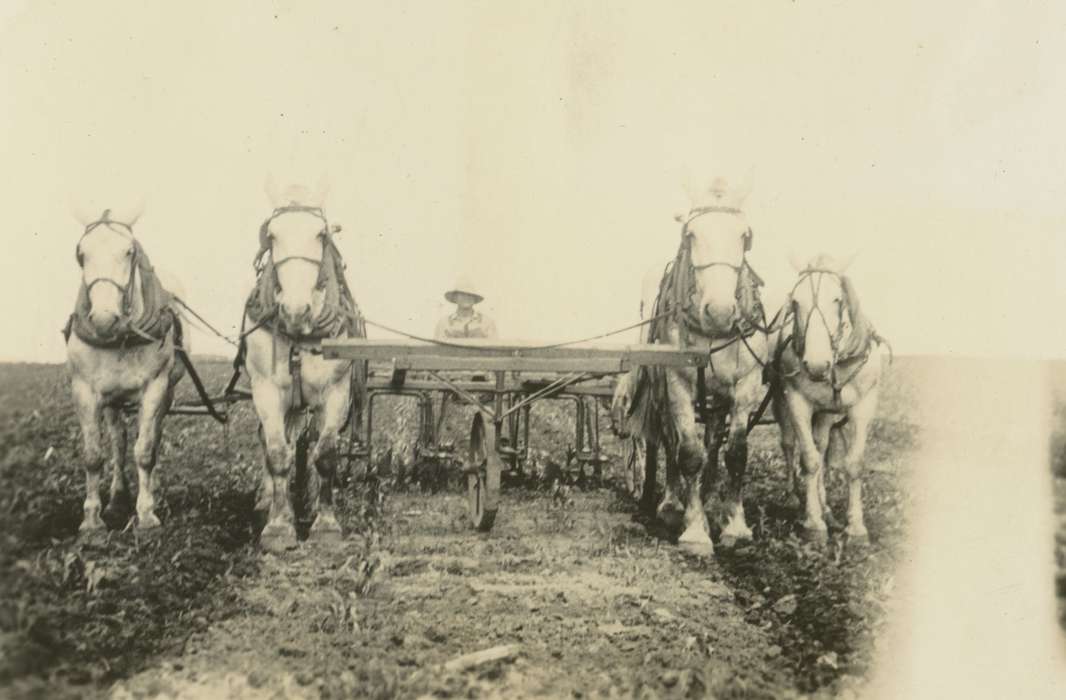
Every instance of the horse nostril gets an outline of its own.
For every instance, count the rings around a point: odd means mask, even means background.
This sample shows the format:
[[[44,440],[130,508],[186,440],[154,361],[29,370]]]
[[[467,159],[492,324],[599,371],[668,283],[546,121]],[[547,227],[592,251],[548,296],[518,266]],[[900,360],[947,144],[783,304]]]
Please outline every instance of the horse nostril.
[[[105,331],[111,330],[115,326],[118,321],[118,317],[113,314],[105,313],[100,313],[90,310],[89,317],[90,322],[98,328],[100,328]]]
[[[803,364],[808,374],[816,378],[823,378],[828,373],[829,367],[829,363],[825,362],[821,362],[811,363],[804,360]]]

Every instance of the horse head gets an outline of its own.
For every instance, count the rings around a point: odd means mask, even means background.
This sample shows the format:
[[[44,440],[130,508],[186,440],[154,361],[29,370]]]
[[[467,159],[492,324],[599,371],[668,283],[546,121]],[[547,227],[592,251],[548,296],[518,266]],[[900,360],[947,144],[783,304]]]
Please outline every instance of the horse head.
[[[78,216],[85,229],[76,246],[76,258],[82,272],[83,298],[87,319],[99,334],[109,334],[120,324],[126,322],[135,311],[136,298],[134,287],[140,246],[134,237],[132,227],[141,214],[141,206],[133,210],[114,214],[107,209],[97,218]]]
[[[722,177],[717,177],[704,184],[695,187],[690,180],[685,186],[690,204],[689,211],[676,217],[682,224],[679,274],[691,276],[682,283],[680,305],[691,309],[690,318],[696,321],[704,333],[710,336],[732,330],[740,316],[738,300],[747,253],[752,246],[752,234],[741,208],[750,190],[750,181],[734,184]]]
[[[815,379],[824,380],[838,361],[844,358],[852,332],[861,322],[859,301],[853,285],[845,273],[852,259],[841,262],[825,254],[815,257],[802,267],[794,258],[790,261],[800,275],[790,294],[789,304],[793,320],[792,341],[794,351],[808,373]]]
[[[277,303],[279,324],[289,334],[295,336],[308,335],[312,330],[314,322],[322,313],[327,300],[327,278],[324,259],[332,231],[322,210],[325,197],[325,185],[321,181],[317,192],[313,193],[303,186],[293,185],[280,192],[268,180],[267,191],[275,208],[271,217],[262,225],[260,245],[262,249],[269,252],[275,278],[275,299]]]

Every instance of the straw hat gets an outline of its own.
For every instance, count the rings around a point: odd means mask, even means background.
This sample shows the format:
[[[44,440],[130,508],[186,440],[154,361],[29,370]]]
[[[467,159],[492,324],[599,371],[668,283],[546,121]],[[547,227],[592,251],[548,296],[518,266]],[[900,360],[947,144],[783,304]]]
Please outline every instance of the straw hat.
[[[484,298],[478,291],[478,288],[469,277],[464,275],[459,277],[454,287],[445,293],[445,299],[451,303],[457,303],[455,296],[460,293],[466,294],[475,298],[474,304],[481,302]]]

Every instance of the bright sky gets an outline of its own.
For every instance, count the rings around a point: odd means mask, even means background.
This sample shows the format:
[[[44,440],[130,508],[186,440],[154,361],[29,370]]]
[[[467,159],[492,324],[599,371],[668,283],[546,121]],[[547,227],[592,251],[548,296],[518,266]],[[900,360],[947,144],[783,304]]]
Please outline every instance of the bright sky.
[[[230,332],[238,326],[259,224],[270,211],[262,186],[268,171],[280,182],[314,181],[325,172],[333,183],[326,214],[346,227],[339,240],[356,296],[370,319],[428,334],[445,308],[441,294],[464,267],[477,275],[502,336],[550,341],[589,335],[635,321],[644,272],[674,255],[678,231],[670,216],[683,201],[683,178],[752,174],[748,214],[756,235],[752,262],[768,281],[767,302],[775,306],[791,282],[788,254],[862,252],[851,270],[867,311],[898,352],[1063,356],[1066,332],[1057,310],[1066,293],[1054,262],[1066,259],[1066,128],[1066,5],[1040,2],[775,3],[431,2],[375,4],[346,2],[18,3],[0,13],[0,159],[7,243],[0,283],[8,329],[0,340],[0,360],[62,360],[60,329],[73,304],[78,278],[73,251],[80,230],[67,205],[121,208],[147,194],[149,204],[136,232],[155,263],[182,278],[189,304]],[[229,347],[197,334],[196,351],[230,354]]]

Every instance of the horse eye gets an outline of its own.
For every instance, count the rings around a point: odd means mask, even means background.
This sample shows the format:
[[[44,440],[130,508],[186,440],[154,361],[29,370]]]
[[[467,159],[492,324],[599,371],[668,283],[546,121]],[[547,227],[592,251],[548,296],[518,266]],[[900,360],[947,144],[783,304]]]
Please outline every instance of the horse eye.
[[[133,250],[132,248],[126,251],[126,257],[129,258],[133,256]]]

